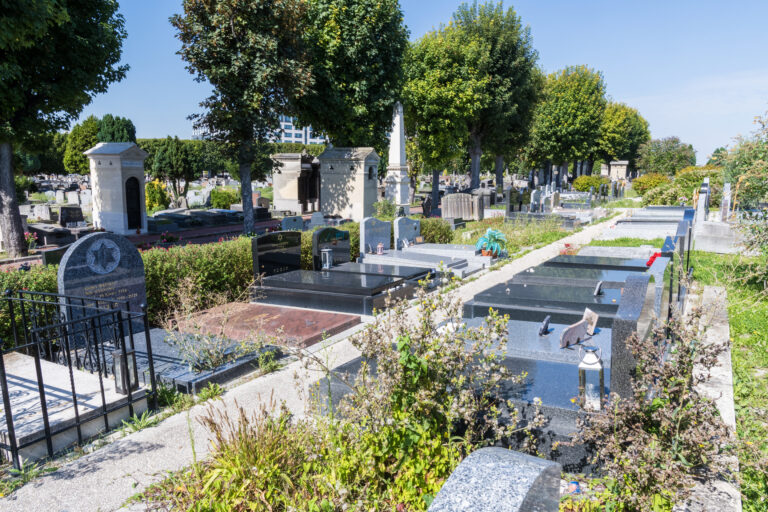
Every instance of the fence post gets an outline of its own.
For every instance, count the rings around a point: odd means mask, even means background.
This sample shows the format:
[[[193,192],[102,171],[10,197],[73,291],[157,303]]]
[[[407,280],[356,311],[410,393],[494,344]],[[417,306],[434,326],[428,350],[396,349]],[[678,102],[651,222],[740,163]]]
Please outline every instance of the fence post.
[[[153,357],[150,334],[150,329],[148,323],[147,304],[143,303],[140,306],[145,329],[145,342],[147,353],[150,376],[150,383],[152,394],[152,409],[155,410],[158,408],[157,399],[157,394],[156,379],[154,367]]]
[[[123,360],[127,364],[128,359],[123,324],[123,318],[122,311],[118,308],[116,309],[117,315],[119,337],[119,342]],[[128,400],[129,416],[132,417],[135,415],[133,405],[132,392],[131,388],[130,375],[123,371],[123,376],[126,380],[124,383],[126,386]],[[129,316],[129,322],[130,320],[130,314]]]
[[[10,394],[9,396],[7,377],[4,364],[4,354],[2,338],[0,338],[0,388],[2,392],[3,407],[5,415],[11,454],[11,460],[14,468],[21,469],[20,461],[19,457],[11,407]]]

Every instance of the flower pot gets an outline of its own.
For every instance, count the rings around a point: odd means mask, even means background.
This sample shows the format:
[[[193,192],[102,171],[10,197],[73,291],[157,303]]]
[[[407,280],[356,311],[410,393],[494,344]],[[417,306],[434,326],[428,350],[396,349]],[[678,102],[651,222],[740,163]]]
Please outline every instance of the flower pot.
[[[482,249],[481,252],[482,256],[487,256],[496,257],[497,255],[491,251],[484,249]]]

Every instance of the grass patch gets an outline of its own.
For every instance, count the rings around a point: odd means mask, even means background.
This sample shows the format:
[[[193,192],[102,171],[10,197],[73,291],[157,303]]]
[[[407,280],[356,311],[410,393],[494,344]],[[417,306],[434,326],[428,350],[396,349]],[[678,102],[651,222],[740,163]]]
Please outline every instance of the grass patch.
[[[638,247],[646,245],[650,245],[657,248],[661,248],[664,243],[664,238],[647,239],[624,237],[609,240],[592,240],[586,245],[590,246],[613,247]]]
[[[624,197],[626,198],[611,201],[603,205],[603,207],[611,209],[616,208],[639,208],[643,207],[642,202],[631,199]]]
[[[261,193],[261,197],[268,199],[273,202],[273,187],[264,187],[262,188],[258,188],[254,191],[258,191]]]
[[[504,217],[493,217],[478,221],[467,222],[466,227],[453,232],[453,238],[452,243],[459,244],[476,244],[479,238],[490,228],[501,231],[505,235],[507,242],[506,250],[509,255],[520,251],[524,247],[535,246],[541,244],[548,244],[567,236],[571,233],[562,228],[559,222],[553,221],[534,222],[530,223],[522,222],[505,222]]]

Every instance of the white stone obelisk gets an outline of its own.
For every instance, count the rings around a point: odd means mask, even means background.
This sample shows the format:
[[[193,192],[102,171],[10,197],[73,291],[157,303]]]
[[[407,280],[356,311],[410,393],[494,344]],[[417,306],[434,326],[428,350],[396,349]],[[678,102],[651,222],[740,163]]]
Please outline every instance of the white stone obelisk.
[[[409,187],[410,183],[408,175],[408,168],[406,158],[403,107],[398,101],[394,107],[393,126],[390,136],[389,159],[385,184],[385,197],[394,203],[399,211],[401,207],[405,210],[405,215],[409,215]]]

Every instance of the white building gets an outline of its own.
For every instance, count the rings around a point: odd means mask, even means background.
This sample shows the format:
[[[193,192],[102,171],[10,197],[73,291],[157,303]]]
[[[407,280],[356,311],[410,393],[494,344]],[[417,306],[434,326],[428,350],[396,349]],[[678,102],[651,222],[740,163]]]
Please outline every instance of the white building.
[[[297,128],[295,122],[295,118],[288,116],[280,115],[280,123],[281,133],[276,137],[275,142],[288,143],[313,144],[324,144],[327,142],[325,138],[314,134],[311,127]]]

